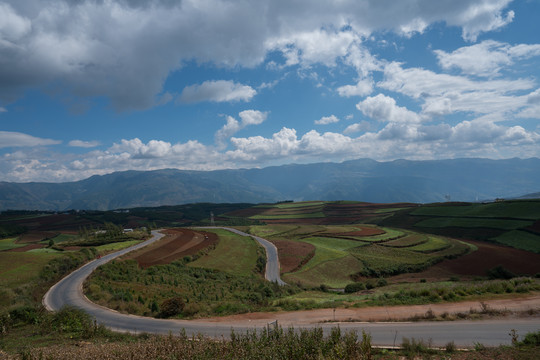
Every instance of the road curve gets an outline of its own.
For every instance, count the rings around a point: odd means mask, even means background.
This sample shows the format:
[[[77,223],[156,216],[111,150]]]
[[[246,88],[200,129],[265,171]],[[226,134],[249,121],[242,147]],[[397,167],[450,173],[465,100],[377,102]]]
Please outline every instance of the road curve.
[[[277,249],[274,244],[267,240],[260,237],[243,232],[233,228],[223,227],[209,227],[212,228],[217,228],[222,229],[238,234],[238,235],[251,237],[261,244],[265,248],[267,257],[265,273],[265,279],[271,282],[275,282],[283,286],[287,284],[280,278],[280,269]]]
[[[64,278],[50,289],[44,297],[43,302],[47,309],[53,311],[59,310],[62,306],[69,305],[81,308],[95,318],[97,322],[117,331],[137,333],[144,332],[161,334],[178,333],[184,329],[188,335],[202,334],[207,336],[228,338],[232,329],[236,332],[244,333],[249,330],[256,330],[268,326],[266,322],[246,320],[227,323],[215,319],[195,320],[180,320],[158,319],[122,314],[90,302],[83,294],[82,289],[83,282],[95,268],[121,255],[155,241],[165,235],[152,231],[153,237],[145,242],[95,260],[78,269]],[[431,339],[433,346],[443,346],[452,340],[458,347],[473,347],[477,342],[487,346],[493,346],[510,343],[509,330],[514,329],[521,335],[538,330],[540,326],[539,318],[511,319],[479,321],[396,323],[357,323],[353,322],[304,324],[295,327],[309,328],[320,327],[327,333],[338,324],[342,330],[368,331],[371,335],[373,343],[379,345],[400,345],[403,337],[427,340]],[[293,324],[284,324],[288,326]]]

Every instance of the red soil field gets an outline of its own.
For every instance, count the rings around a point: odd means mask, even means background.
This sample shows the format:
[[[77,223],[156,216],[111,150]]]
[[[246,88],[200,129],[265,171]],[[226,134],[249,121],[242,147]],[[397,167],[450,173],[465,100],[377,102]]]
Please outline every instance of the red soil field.
[[[20,236],[19,235],[18,243],[34,243],[39,242],[43,240],[52,238],[58,235],[59,234],[55,232],[43,231],[30,231]]]
[[[45,247],[45,245],[41,244],[30,244],[23,247],[15,248],[6,251],[9,252],[25,252],[30,250],[37,249]]]
[[[385,233],[385,231],[379,228],[366,227],[362,227],[362,230],[351,232],[347,232],[336,234],[334,235],[343,236],[368,236],[381,235]]]
[[[185,256],[195,254],[201,250],[211,245],[216,244],[218,240],[218,236],[214,233],[198,232],[186,229],[171,229],[163,231],[167,235],[155,243],[144,248],[126,257],[136,260],[141,267],[145,268],[153,265],[166,264],[176,260],[181,259]]]
[[[494,244],[478,241],[467,240],[467,242],[477,246],[478,250],[470,254],[462,256],[456,259],[444,260],[424,271],[418,273],[402,274],[391,278],[391,282],[408,281],[421,279],[432,280],[448,279],[451,276],[458,276],[463,279],[472,278],[476,276],[486,276],[488,270],[500,265],[518,275],[523,274],[528,274],[533,275],[540,272],[540,254],[534,253]]]
[[[278,250],[278,254],[280,265],[280,269],[281,273],[285,273],[293,271],[299,268],[313,257],[315,249],[314,245],[307,243],[297,241],[275,240],[271,240]]]

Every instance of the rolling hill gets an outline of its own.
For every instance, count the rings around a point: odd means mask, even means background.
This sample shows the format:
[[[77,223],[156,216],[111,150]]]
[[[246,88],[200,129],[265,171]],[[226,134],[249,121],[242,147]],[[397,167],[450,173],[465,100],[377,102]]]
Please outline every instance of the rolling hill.
[[[215,171],[187,171],[171,169],[151,171],[127,171],[92,177],[80,181],[65,183],[16,183],[0,182],[0,210],[15,209],[46,210],[89,209],[103,210],[147,206],[170,205],[203,202],[224,203],[247,202],[251,203],[272,202],[284,200],[355,200],[378,203],[407,202],[423,203],[449,200],[470,201],[500,198],[513,198],[532,193],[537,193],[540,188],[540,158],[499,160],[477,159],[464,159],[421,161],[398,160],[389,162],[379,162],[368,159],[362,159],[337,163],[295,164],[256,169],[221,170]]]

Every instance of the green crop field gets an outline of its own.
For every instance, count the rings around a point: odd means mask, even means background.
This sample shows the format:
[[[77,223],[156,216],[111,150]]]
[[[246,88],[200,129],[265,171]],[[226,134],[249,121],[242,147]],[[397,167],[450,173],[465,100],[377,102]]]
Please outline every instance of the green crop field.
[[[423,206],[413,211],[411,215],[432,216],[467,217],[509,218],[534,220],[540,218],[540,201],[508,201],[504,202],[498,202],[486,204],[472,204],[437,206]]]
[[[363,263],[350,254],[346,253],[345,256],[319,262],[315,265],[309,268],[303,268],[300,272],[289,273],[284,275],[284,281],[291,283],[296,283],[298,282],[308,286],[318,286],[322,284],[335,288],[342,288],[352,282],[351,277],[353,275],[363,271],[364,269]]]
[[[325,248],[333,250],[341,251],[346,250],[357,247],[367,245],[367,243],[359,241],[338,238],[324,237],[312,237],[306,238],[301,240],[312,244],[317,248]]]
[[[426,235],[418,234],[408,234],[410,235],[393,240],[383,243],[382,244],[382,245],[392,247],[410,247],[422,244],[428,241],[428,237]]]
[[[251,237],[244,237],[225,230],[211,230],[219,236],[220,240],[214,250],[194,261],[188,264],[189,266],[220,270],[231,274],[247,276],[252,275],[255,267],[258,255],[257,250],[259,246]]]
[[[415,224],[415,226],[420,227],[432,228],[453,227],[478,228],[490,228],[506,230],[512,230],[529,226],[533,224],[533,221],[519,220],[494,219],[490,218],[432,218],[430,219],[423,220]]]
[[[380,235],[366,236],[361,236],[355,237],[356,239],[364,241],[373,242],[379,242],[392,240],[405,236],[405,232],[399,230],[387,228],[380,228],[385,231],[385,233]]]
[[[250,219],[257,220],[269,220],[292,219],[299,219],[320,218],[324,218],[325,216],[323,212],[319,211],[318,212],[308,213],[302,213],[292,214],[290,213],[278,215],[270,215],[262,214],[251,216]]]
[[[8,250],[21,247],[28,245],[26,244],[17,244],[15,241],[18,239],[16,238],[8,238],[4,239],[1,239],[0,242],[0,251]]]
[[[505,233],[491,240],[501,244],[513,247],[519,249],[540,253],[540,236],[524,231],[514,230]]]
[[[448,240],[439,237],[429,236],[427,242],[413,246],[409,247],[408,250],[427,253],[443,250],[450,247],[451,245]]]
[[[77,239],[78,237],[77,235],[67,234],[60,234],[53,238],[52,239],[55,244],[72,241]]]
[[[320,206],[324,205],[324,202],[292,202],[290,203],[284,203],[276,204],[275,207],[282,209],[286,209],[301,208],[313,206],[321,207]]]
[[[132,240],[130,241],[119,242],[102,245],[95,247],[96,249],[100,253],[105,253],[120,250],[137,244],[141,242],[143,240]]]
[[[0,252],[0,287],[12,287],[20,285],[29,281],[37,277],[40,270],[53,258],[59,255],[56,254],[42,253],[16,252]]]

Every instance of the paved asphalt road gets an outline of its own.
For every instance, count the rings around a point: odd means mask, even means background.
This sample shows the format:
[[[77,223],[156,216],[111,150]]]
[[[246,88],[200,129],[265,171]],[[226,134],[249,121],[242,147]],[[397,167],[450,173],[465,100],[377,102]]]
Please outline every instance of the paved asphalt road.
[[[231,228],[223,227],[219,227],[221,228],[235,233],[244,236],[249,236],[253,238],[258,242],[265,248],[267,256],[266,266],[265,273],[265,278],[269,281],[276,282],[280,285],[286,285],[286,283],[280,279],[280,270],[278,258],[277,248],[272,243],[267,240],[257,236],[251,235],[235,229]]]
[[[82,293],[82,284],[86,277],[98,266],[118,256],[157,240],[164,235],[154,232],[150,240],[119,252],[105,256],[89,263],[67,276],[49,290],[42,301],[49,310],[55,311],[66,305],[76,306],[87,312],[99,322],[114,330],[134,333],[143,332],[164,334],[173,333],[178,333],[184,329],[188,335],[201,334],[214,337],[229,337],[232,328],[237,332],[260,329],[264,324],[259,323],[253,324],[248,321],[231,323],[215,322],[211,320],[171,320],[157,319],[121,314],[115,311],[91,303]],[[492,346],[510,343],[509,331],[514,328],[520,335],[540,330],[540,321],[536,318],[525,318],[523,319],[510,319],[478,321],[430,322],[404,323],[357,323],[349,322],[339,323],[340,328],[345,331],[352,330],[358,331],[365,330],[372,335],[373,343],[379,345],[399,345],[403,337],[427,340],[431,339],[433,346],[443,346],[450,341],[454,341],[458,347],[472,347],[476,343],[480,343],[486,346]],[[303,328],[314,327],[321,327],[327,333],[337,324],[325,323],[324,324],[302,325]]]

